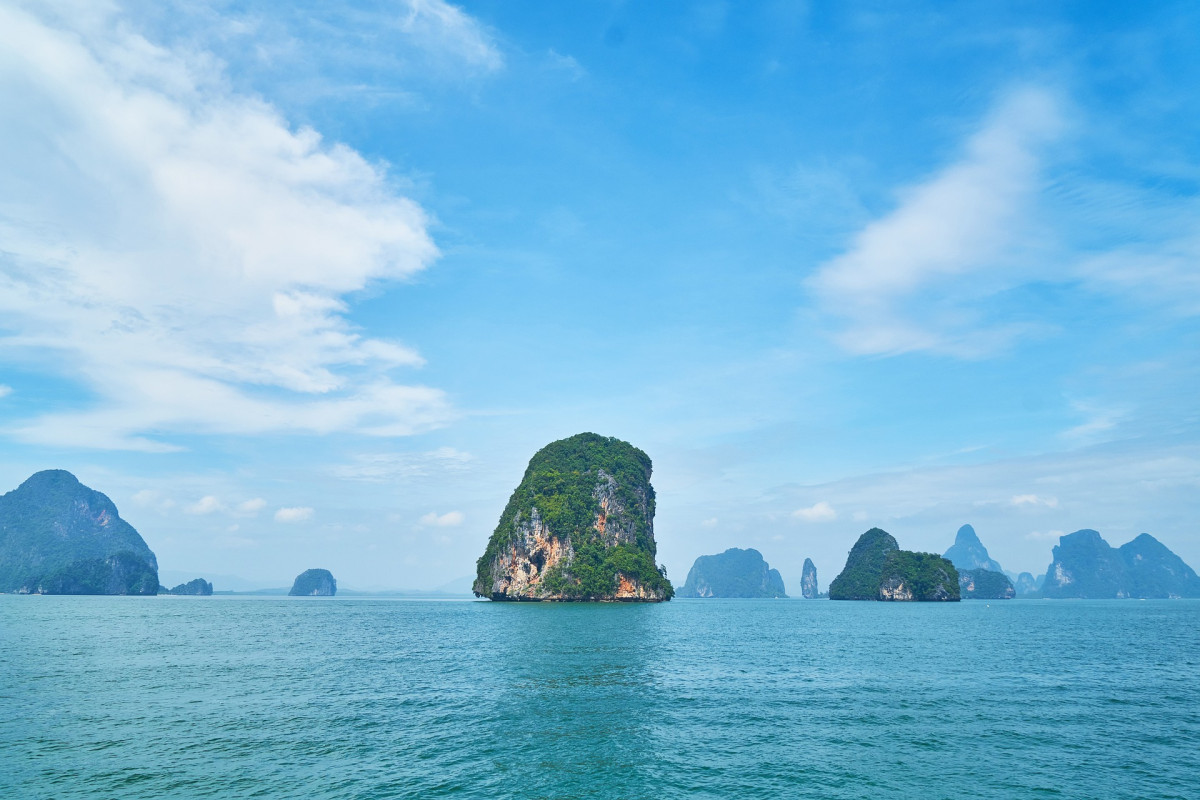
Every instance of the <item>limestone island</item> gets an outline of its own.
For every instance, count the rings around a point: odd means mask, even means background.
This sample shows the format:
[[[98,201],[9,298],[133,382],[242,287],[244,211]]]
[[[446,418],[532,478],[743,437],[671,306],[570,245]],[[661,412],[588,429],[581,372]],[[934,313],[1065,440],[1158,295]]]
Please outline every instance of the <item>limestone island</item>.
[[[137,531],[119,515],[116,507],[108,497],[81,484],[73,474],[64,470],[47,470],[33,474],[16,489],[0,497],[0,592],[43,594],[154,595],[159,591],[157,558]]]
[[[815,599],[820,596],[817,572],[814,562],[810,558],[806,558],[802,567],[801,588],[801,596],[805,599]]]
[[[756,549],[731,548],[720,554],[701,556],[696,559],[679,594],[680,597],[706,598],[787,598],[784,583],[778,570],[771,568]]]
[[[987,550],[970,524],[964,524],[957,532],[955,542],[942,556],[953,563],[959,574],[960,594],[963,599],[1003,600],[1015,597],[1017,593],[1013,583],[997,561],[991,558]]]
[[[209,582],[202,578],[197,578],[190,581],[178,585],[170,589],[164,587],[160,587],[159,594],[186,596],[211,596],[213,593],[213,585]]]
[[[288,596],[317,596],[330,597],[335,596],[337,589],[336,581],[330,572],[324,569],[309,569],[297,576]]]
[[[512,494],[478,564],[473,594],[498,601],[602,601],[657,602],[670,600],[675,592],[663,569],[657,566],[653,524],[656,497],[650,482],[652,464],[647,454],[625,441],[592,433],[582,433],[547,445],[532,457],[521,481]]]
[[[1061,537],[1058,545],[1053,548],[1053,560],[1048,568],[1041,591],[1044,597],[1059,598],[1169,598],[1200,597],[1200,576],[1177,555],[1151,535],[1144,533],[1118,548],[1112,548],[1096,530],[1084,529]]]
[[[940,555],[900,550],[895,538],[879,528],[872,528],[861,536],[850,551],[845,567],[829,586],[829,598],[835,600],[923,601],[960,601],[959,576],[953,564]]]

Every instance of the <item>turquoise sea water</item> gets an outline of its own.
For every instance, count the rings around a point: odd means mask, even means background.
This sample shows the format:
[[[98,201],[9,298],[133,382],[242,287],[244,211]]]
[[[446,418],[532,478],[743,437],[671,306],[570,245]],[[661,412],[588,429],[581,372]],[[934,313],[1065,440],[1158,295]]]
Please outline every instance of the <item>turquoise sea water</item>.
[[[0,798],[586,798],[949,797],[1200,798],[1200,601],[1019,601],[936,605],[779,601],[676,601],[663,605],[507,604],[356,598],[133,598],[0,596]]]

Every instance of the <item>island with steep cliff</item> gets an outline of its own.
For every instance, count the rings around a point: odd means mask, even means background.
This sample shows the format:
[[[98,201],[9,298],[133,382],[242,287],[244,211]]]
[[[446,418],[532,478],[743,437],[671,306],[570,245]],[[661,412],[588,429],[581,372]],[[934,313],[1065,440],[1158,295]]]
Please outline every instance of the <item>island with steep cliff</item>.
[[[769,567],[759,551],[751,549],[730,548],[723,553],[698,557],[692,567],[683,586],[679,591],[679,597],[718,598],[787,598],[782,577],[778,571]]]
[[[288,592],[289,596],[310,596],[331,597],[336,595],[337,583],[332,574],[327,569],[308,569],[297,576],[290,591]]]
[[[656,497],[650,482],[652,462],[643,451],[619,439],[584,433],[548,444],[532,457],[522,479],[508,501],[483,555],[478,559],[474,595],[500,601],[624,601],[658,602],[670,599],[675,593],[663,569],[657,566],[653,524]]]
[[[213,585],[209,582],[202,578],[197,578],[190,581],[177,585],[170,589],[164,587],[160,587],[159,594],[175,595],[180,596],[211,596],[213,593]]]
[[[47,470],[34,474],[16,489],[0,497],[0,592],[47,594],[155,595],[159,589],[157,559],[138,532],[121,517],[109,497],[80,483],[74,475],[64,470]]]
[[[965,524],[957,531],[955,543],[945,553],[943,557],[952,562],[959,573],[960,595],[962,599],[1012,599],[1017,593],[1012,581],[1004,572],[1000,564],[990,557],[987,549],[980,540],[973,526]]]
[[[923,601],[960,601],[959,575],[953,564],[940,555],[900,550],[895,538],[879,528],[873,528],[861,535],[850,552],[843,570],[830,585],[829,595],[832,600]]]
[[[1200,576],[1177,555],[1151,535],[1143,533],[1119,548],[1112,548],[1096,530],[1084,529],[1061,537],[1058,545],[1053,548],[1053,560],[1048,568],[1041,591],[1043,596],[1053,598],[1168,598],[1200,597]]]
[[[820,596],[817,572],[814,562],[810,558],[806,558],[802,567],[801,588],[801,596],[805,599],[815,599]]]

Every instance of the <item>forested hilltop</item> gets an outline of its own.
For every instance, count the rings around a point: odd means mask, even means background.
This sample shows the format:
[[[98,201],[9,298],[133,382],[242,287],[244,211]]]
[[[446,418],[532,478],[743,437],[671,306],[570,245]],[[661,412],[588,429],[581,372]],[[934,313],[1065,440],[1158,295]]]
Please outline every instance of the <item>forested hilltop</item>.
[[[622,440],[586,432],[547,445],[533,456],[518,487],[513,492],[477,566],[477,576],[473,588],[476,595],[499,600],[666,600],[673,596],[675,590],[657,565],[653,526],[655,495],[650,482],[652,462],[644,452]]]

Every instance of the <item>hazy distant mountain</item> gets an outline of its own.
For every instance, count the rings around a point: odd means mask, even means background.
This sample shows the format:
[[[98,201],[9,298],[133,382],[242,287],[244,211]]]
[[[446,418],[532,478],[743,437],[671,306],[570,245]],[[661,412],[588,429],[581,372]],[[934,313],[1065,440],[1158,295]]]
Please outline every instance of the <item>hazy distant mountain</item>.
[[[202,578],[197,578],[180,584],[170,589],[161,588],[159,593],[172,595],[211,596],[213,593],[213,585]]]
[[[35,473],[18,488],[0,497],[0,591],[57,594],[155,594],[159,588],[156,557],[136,530],[120,517],[110,498],[81,484],[71,473],[63,470],[49,470]]]
[[[960,595],[962,599],[1010,599],[1016,596],[1016,590],[1010,579],[1004,573],[983,569],[959,570]]]
[[[973,527],[969,524],[965,524],[958,530],[954,544],[944,553],[944,557],[950,560],[958,570],[976,570],[981,569],[1003,573],[1001,565],[991,558],[986,548],[979,539]]]
[[[1040,575],[1035,578],[1032,573],[1026,572],[1022,572],[1014,579],[1014,587],[1018,596],[1034,594],[1039,591],[1044,582],[1045,574]]]
[[[804,599],[814,599],[818,597],[819,593],[819,586],[816,567],[810,558],[806,558],[803,565],[801,581],[801,594]]]
[[[787,596],[782,578],[778,571],[769,567],[759,551],[752,549],[729,548],[724,553],[697,557],[683,586],[679,591],[679,597],[771,598]]]
[[[1200,597],[1200,577],[1175,554],[1149,534],[1143,533],[1120,548],[1112,548],[1095,530],[1083,529],[1062,537],[1059,544],[1053,548],[1053,560],[1048,569],[1041,593],[1047,597],[1096,598],[1122,598],[1133,597],[1156,598],[1179,597]]]
[[[287,593],[291,596],[335,596],[337,591],[337,582],[329,571],[324,569],[309,569],[297,576],[291,590]]]

